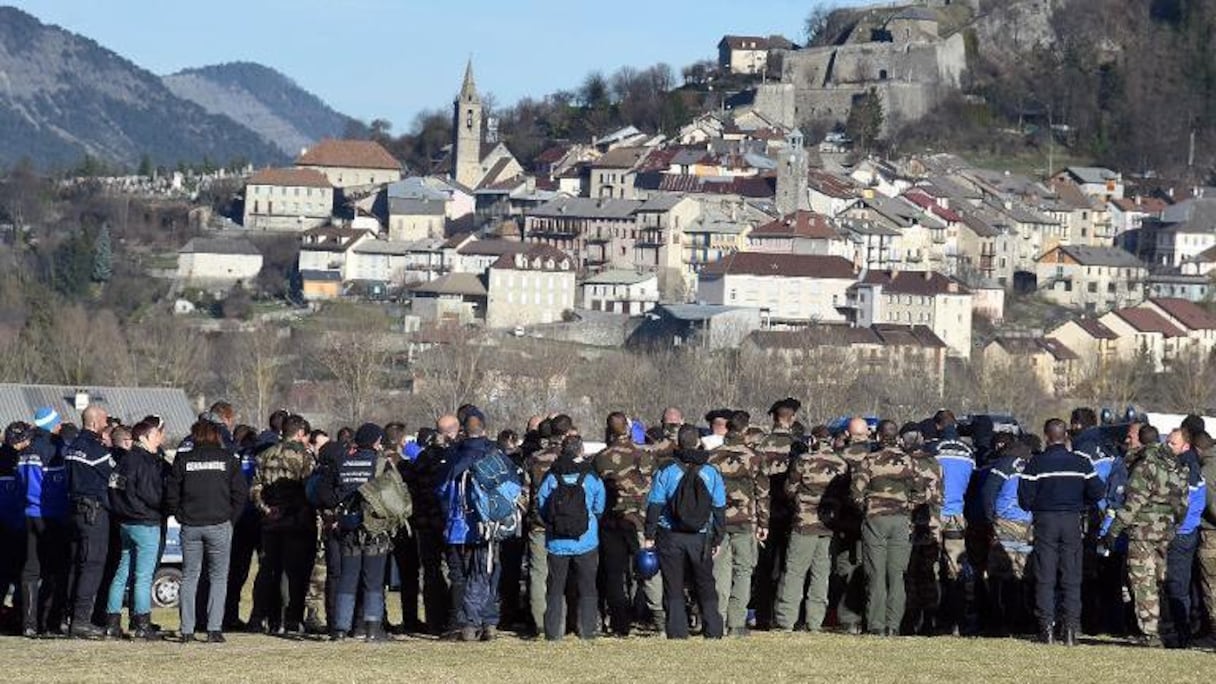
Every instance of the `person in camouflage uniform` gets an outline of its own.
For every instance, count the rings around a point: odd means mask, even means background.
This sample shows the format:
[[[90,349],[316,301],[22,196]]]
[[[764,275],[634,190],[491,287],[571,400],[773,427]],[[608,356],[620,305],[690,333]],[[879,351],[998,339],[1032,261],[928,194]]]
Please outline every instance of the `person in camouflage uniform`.
[[[1159,646],[1158,625],[1160,613],[1160,587],[1165,582],[1167,548],[1179,522],[1185,517],[1188,503],[1188,470],[1166,447],[1156,443],[1159,437],[1155,428],[1146,426],[1141,429],[1140,440],[1146,446],[1143,455],[1129,475],[1124,506],[1114,512],[1114,519],[1103,541],[1107,548],[1113,546],[1120,533],[1127,531],[1129,543],[1128,558],[1129,579],[1135,600],[1137,618],[1146,643]]]
[[[1032,515],[1018,505],[1017,492],[1021,474],[1032,455],[1030,448],[1018,437],[1009,433],[1001,433],[993,439],[993,463],[985,480],[981,494],[985,518],[993,530],[988,557],[988,598],[993,620],[990,629],[994,634],[1020,633],[1032,624],[1025,583],[1025,571],[1033,546]]]
[[[315,513],[307,501],[305,483],[314,466],[314,459],[307,447],[307,423],[301,416],[292,415],[283,421],[283,440],[258,455],[256,470],[250,490],[250,498],[262,516],[262,554],[259,561],[267,566],[268,572],[257,577],[265,585],[260,588],[264,596],[273,596],[286,576],[288,587],[288,603],[280,621],[279,615],[272,613],[269,618],[270,628],[284,627],[290,633],[303,634],[304,604],[313,562],[317,537]]]
[[[936,613],[940,598],[938,579],[938,564],[941,557],[941,536],[942,467],[936,458],[924,449],[924,438],[917,423],[909,423],[900,430],[901,444],[912,460],[913,466],[920,478],[919,490],[921,503],[912,510],[913,533],[906,588],[908,592],[907,611],[902,628],[907,632],[928,635],[933,633],[936,623]]]
[[[756,564],[757,543],[769,539],[770,474],[759,456],[744,444],[744,436],[750,422],[750,414],[735,410],[727,421],[728,431],[723,444],[709,453],[708,463],[718,469],[723,478],[726,491],[725,534],[714,561],[714,573],[720,609],[729,633],[734,636],[747,635],[747,611],[751,596],[752,575]]]
[[[852,476],[851,495],[854,501],[860,502],[865,518],[862,530],[863,560],[867,578],[866,630],[872,634],[890,636],[898,634],[906,602],[905,579],[911,550],[912,510],[925,502],[921,475],[910,456],[898,445],[898,428],[894,422],[885,419],[878,426],[880,450],[867,456]]]
[[[768,411],[773,420],[772,430],[756,443],[754,450],[761,458],[762,469],[768,478],[769,503],[767,541],[757,555],[753,590],[757,624],[773,625],[773,612],[777,598],[776,589],[784,563],[782,557],[788,542],[794,507],[786,494],[785,483],[791,454],[800,453],[803,448],[801,428],[795,419],[801,403],[794,398],[786,398],[773,404]]]
[[[619,636],[628,636],[632,628],[633,620],[630,588],[634,556],[640,551],[645,518],[646,499],[654,472],[654,455],[634,445],[629,432],[629,420],[625,414],[616,411],[607,417],[605,437],[606,448],[594,456],[594,466],[605,486],[606,496],[605,512],[600,519],[600,551],[602,559],[600,569],[611,630]],[[649,608],[656,619],[663,618],[661,576],[657,575],[643,582],[642,589]]]
[[[813,445],[811,450],[790,460],[785,486],[785,493],[794,506],[792,529],[786,551],[784,569],[778,585],[778,600],[774,616],[776,627],[788,631],[793,630],[798,619],[801,603],[805,609],[805,628],[813,632],[821,630],[827,610],[829,578],[831,573],[832,526],[842,503],[848,496],[848,465],[834,450],[827,428],[821,425],[812,431]]]
[[[567,435],[576,434],[571,417],[563,414],[550,419],[550,436],[547,446],[527,457],[524,463],[524,485],[527,515],[529,574],[528,579],[529,605],[536,633],[543,631],[548,575],[548,559],[545,526],[537,506],[537,494],[544,477],[560,454],[560,444]]]
[[[833,561],[833,571],[829,591],[829,607],[835,609],[839,626],[849,633],[859,633],[865,604],[865,582],[862,565],[861,533],[862,517],[860,502],[854,501],[850,494],[842,503],[835,525],[832,551]],[[873,450],[868,424],[864,418],[854,417],[849,421],[847,431],[842,437],[841,454],[849,468],[849,479],[858,471],[862,462]]]

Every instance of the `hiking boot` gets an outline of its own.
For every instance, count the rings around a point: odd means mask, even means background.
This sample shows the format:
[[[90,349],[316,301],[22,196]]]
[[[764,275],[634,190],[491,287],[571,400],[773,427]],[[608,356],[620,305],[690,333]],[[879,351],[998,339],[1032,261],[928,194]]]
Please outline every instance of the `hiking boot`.
[[[159,630],[155,629],[150,620],[150,615],[147,614],[133,615],[131,622],[135,625],[131,635],[131,639],[140,640],[159,640],[161,637]]]
[[[105,637],[105,630],[94,625],[87,620],[73,620],[68,634],[71,638],[91,640],[99,640]]]
[[[1077,645],[1077,628],[1073,627],[1068,627],[1064,629],[1063,638],[1063,645],[1071,647]]]
[[[121,628],[121,618],[120,614],[114,613],[106,614],[106,626],[104,630],[104,638],[109,639],[122,639],[124,635]]]
[[[30,639],[35,639],[40,638],[36,628],[30,627],[24,627],[22,633],[25,638]]]
[[[462,641],[462,630],[450,630],[442,633],[439,637],[439,641],[451,642]]]
[[[1147,648],[1163,648],[1164,644],[1159,636],[1155,634],[1149,635],[1141,635],[1136,637],[1132,640],[1136,645]]]
[[[347,633],[341,630],[336,629],[329,631],[329,641],[334,642],[339,642],[347,640]]]
[[[222,644],[227,642],[222,632],[218,631],[207,631],[206,643],[213,644]]]
[[[1037,642],[1050,645],[1055,643],[1054,625],[1050,624],[1041,625],[1037,636]]]
[[[469,626],[461,628],[459,640],[463,642],[474,642],[478,640],[478,631],[475,627]]]
[[[180,643],[184,644],[195,643],[197,640],[196,635],[192,632],[190,633],[182,633],[180,639]]]
[[[480,631],[479,640],[483,642],[489,642],[495,640],[497,633],[496,625],[487,625]]]

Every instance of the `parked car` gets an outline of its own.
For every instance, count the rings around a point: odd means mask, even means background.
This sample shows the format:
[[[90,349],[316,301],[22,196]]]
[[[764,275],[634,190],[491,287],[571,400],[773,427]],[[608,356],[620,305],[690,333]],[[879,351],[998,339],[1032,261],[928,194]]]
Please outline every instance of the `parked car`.
[[[170,517],[167,522],[164,547],[158,567],[153,579],[152,590],[152,600],[155,607],[172,608],[178,606],[182,579],[182,566],[181,527],[175,518]]]

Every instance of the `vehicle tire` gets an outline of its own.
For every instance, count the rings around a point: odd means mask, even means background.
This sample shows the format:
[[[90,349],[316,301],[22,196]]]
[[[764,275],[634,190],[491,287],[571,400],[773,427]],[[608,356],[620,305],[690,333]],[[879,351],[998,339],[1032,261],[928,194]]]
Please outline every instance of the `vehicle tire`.
[[[175,567],[159,567],[154,576],[152,586],[152,602],[156,607],[167,608],[177,607],[179,600],[182,578],[182,571]]]

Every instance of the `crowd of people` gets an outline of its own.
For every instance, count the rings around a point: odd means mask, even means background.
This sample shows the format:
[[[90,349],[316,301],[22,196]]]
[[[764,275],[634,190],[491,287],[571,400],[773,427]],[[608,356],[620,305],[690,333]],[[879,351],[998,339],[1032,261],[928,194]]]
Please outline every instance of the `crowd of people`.
[[[962,424],[950,410],[907,424],[858,417],[805,428],[795,398],[774,403],[763,428],[744,410],[714,409],[696,426],[670,407],[654,427],[616,411],[600,426],[581,428],[567,415],[534,416],[523,431],[504,430],[491,438],[484,411],[469,404],[410,435],[400,422],[340,429],[333,437],[286,410],[274,412],[265,431],[238,424],[232,406],[220,401],[198,419],[174,450],[165,445],[167,426],[155,415],[127,426],[94,404],[71,426],[49,407],[6,428],[0,454],[0,592],[8,630],[29,637],[162,639],[168,637],[151,619],[152,584],[171,517],[181,525],[180,641],[224,642],[224,631],[248,631],[300,638],[387,640],[393,632],[460,641],[493,641],[500,627],[548,640],[661,632],[669,638],[747,636],[754,629],[879,635],[1030,635],[1045,643],[1076,644],[1081,633],[1125,636],[1147,646],[1185,647],[1210,640],[1216,614],[1216,500],[1204,484],[1216,471],[1216,445],[1196,415],[1165,435],[1143,420],[1103,426],[1092,409],[1076,408],[1068,421],[1049,419],[1038,436],[976,415]],[[398,586],[402,623],[388,625],[386,588]],[[241,601],[256,556],[251,606]]]

